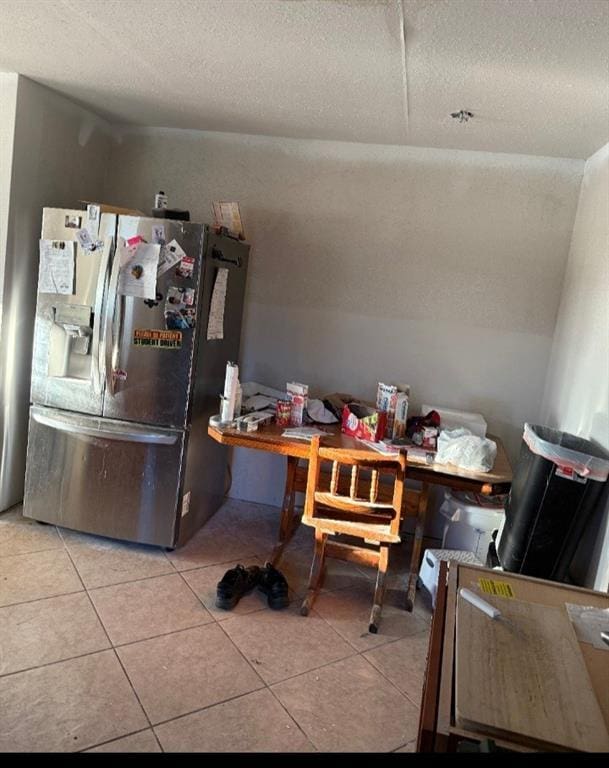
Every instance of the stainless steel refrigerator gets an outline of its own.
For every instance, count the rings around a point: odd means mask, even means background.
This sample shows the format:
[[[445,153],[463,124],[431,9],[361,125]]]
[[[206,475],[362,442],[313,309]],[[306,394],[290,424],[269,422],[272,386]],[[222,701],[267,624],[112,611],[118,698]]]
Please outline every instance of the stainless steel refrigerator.
[[[238,359],[249,245],[229,237],[217,235],[205,225],[168,220],[101,214],[93,251],[74,243],[84,212],[45,208],[43,215],[42,239],[75,251],[72,293],[39,292],[37,297],[24,507],[24,516],[76,530],[120,539],[173,548],[184,543],[217,509],[224,495],[227,470],[227,451],[207,436],[208,417],[218,411],[227,361]],[[127,269],[139,278],[138,269],[124,260],[127,247],[139,240],[175,252],[156,279],[156,289],[148,299],[125,294],[124,281]],[[167,267],[181,253],[183,258]]]

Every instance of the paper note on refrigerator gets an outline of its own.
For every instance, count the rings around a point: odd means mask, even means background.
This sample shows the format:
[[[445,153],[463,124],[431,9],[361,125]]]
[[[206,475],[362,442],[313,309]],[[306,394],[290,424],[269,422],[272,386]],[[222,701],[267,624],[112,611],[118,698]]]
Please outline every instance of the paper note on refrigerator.
[[[218,340],[224,338],[224,317],[228,276],[229,270],[225,267],[218,270],[212,293],[207,332],[207,340]]]
[[[156,300],[156,289],[157,269],[161,245],[139,242],[133,247],[128,247],[125,241],[121,239],[117,250],[120,260],[120,271],[118,285],[118,293],[124,295],[147,299]]]
[[[172,241],[162,247],[158,263],[158,267],[157,276],[161,276],[173,266],[182,260],[186,255],[184,251],[174,238]]]
[[[39,293],[61,294],[72,295],[74,291],[75,257],[74,250],[74,241],[40,240],[40,260],[38,290]]]

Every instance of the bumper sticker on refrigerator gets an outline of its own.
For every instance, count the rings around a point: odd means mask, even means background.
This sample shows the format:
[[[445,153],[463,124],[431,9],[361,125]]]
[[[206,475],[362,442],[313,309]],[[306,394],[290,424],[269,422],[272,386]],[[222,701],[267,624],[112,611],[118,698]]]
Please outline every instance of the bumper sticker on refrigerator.
[[[171,330],[162,330],[134,329],[133,340],[133,345],[145,347],[171,349],[180,349],[182,345],[182,335],[181,331]]]

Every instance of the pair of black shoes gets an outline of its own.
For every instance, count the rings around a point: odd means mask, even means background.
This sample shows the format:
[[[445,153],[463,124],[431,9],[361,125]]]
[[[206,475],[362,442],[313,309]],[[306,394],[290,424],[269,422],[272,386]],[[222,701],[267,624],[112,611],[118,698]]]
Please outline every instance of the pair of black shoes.
[[[247,594],[257,587],[267,596],[269,606],[273,609],[281,609],[289,606],[288,587],[287,581],[283,575],[268,562],[265,567],[253,566],[245,567],[240,564],[226,572],[217,586],[216,607],[226,610],[230,610],[235,606],[243,595]]]

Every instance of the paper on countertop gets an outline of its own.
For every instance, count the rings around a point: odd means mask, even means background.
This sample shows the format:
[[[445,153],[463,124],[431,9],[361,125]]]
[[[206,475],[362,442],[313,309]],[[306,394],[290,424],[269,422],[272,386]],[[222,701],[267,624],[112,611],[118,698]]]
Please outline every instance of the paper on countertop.
[[[121,239],[117,250],[120,260],[120,271],[118,285],[118,293],[124,295],[147,299],[156,300],[156,291],[157,269],[161,246],[157,244],[151,244],[139,242],[132,248],[127,247],[126,243]]]
[[[217,272],[211,299],[207,331],[207,340],[218,340],[224,338],[224,318],[228,276],[229,270],[226,268],[220,268]]]
[[[44,293],[72,295],[74,290],[75,256],[74,241],[39,240],[40,258],[38,293]]]
[[[286,398],[286,392],[266,386],[257,382],[243,382],[241,386],[244,399],[245,398],[255,395],[264,395],[274,400]]]
[[[585,606],[577,604],[566,603],[565,605],[570,619],[575,630],[578,640],[591,644],[596,648],[609,651],[609,647],[601,640],[601,631],[609,632],[609,609],[602,609],[592,606]]]
[[[383,455],[394,457],[398,455],[400,451],[398,447],[388,447],[385,443],[381,442],[375,442],[359,438],[357,438],[359,442],[368,448],[377,452]]]
[[[176,264],[182,260],[187,255],[174,238],[170,243],[161,246],[158,263],[157,276],[161,276],[163,274]],[[155,232],[152,237],[158,236],[160,232]],[[164,228],[163,230],[163,238],[164,236]]]
[[[328,433],[313,427],[294,427],[285,429],[282,433],[282,437],[292,437],[292,438],[308,440],[317,435],[323,436],[327,436]]]
[[[272,406],[276,406],[277,398],[269,397],[265,395],[256,394],[249,397],[243,402],[243,406],[246,411],[260,411]]]
[[[322,401],[317,399],[309,399],[307,406],[307,412],[309,416],[314,422],[330,424],[338,422],[338,419],[327,409],[325,407]]]

